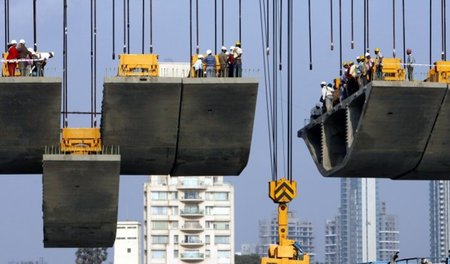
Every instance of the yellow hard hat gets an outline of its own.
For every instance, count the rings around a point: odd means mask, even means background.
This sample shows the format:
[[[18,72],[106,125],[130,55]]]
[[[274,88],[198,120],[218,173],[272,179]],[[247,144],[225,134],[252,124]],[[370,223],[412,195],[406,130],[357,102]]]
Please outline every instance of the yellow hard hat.
[[[238,46],[240,46],[241,45],[240,41],[236,41],[235,45]]]
[[[374,50],[375,52],[379,52],[381,50],[379,48],[375,48]]]

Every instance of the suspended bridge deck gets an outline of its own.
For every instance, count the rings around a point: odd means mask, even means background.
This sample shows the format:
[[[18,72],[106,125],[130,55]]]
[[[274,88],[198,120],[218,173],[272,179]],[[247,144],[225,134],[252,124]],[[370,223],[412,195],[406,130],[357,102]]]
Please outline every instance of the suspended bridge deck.
[[[121,174],[128,175],[170,174],[175,176],[204,175],[238,175],[246,167],[250,149],[258,86],[258,80],[251,78],[184,78],[114,77],[105,79],[102,113],[101,132],[104,145],[120,146],[121,160]]]
[[[338,105],[330,112],[326,113],[306,126],[298,132],[298,136],[303,138],[321,174],[327,177],[367,177],[401,179],[434,180],[450,180],[450,150],[449,146],[450,124],[450,103],[448,95],[449,86],[444,83],[392,81],[374,81]]]
[[[61,90],[61,79],[57,78],[37,77],[0,77],[0,174],[42,174],[42,158],[45,146],[49,146],[59,142],[60,136]]]

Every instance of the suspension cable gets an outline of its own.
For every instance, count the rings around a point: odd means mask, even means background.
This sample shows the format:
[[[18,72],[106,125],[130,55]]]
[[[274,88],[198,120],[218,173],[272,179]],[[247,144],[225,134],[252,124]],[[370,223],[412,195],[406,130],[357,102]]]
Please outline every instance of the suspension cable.
[[[339,67],[340,71],[339,72],[339,76],[342,76],[342,0],[339,0]],[[365,1],[367,0],[363,0]]]
[[[33,0],[33,28],[34,44],[34,48],[33,48],[36,53],[37,50],[37,24],[36,19],[37,21],[36,12],[36,0]]]
[[[127,53],[130,54],[131,45],[130,40],[130,2],[131,1],[127,0],[127,9],[126,7],[127,13]]]
[[[199,54],[200,53],[199,48],[199,15],[198,0],[196,0],[196,33],[197,41],[196,50],[196,54]]]
[[[334,50],[333,32],[333,0],[330,0],[330,50]]]
[[[127,6],[126,4],[126,0],[123,0],[123,53],[126,54],[127,52],[127,46],[126,39],[127,34],[126,25],[126,10]]]
[[[277,108],[278,110],[277,102],[278,98],[277,97],[277,70],[275,66],[277,63],[277,35],[278,37],[277,28],[277,12],[278,2],[277,0],[273,0],[273,31],[272,35],[273,39],[273,48],[274,52],[272,53],[273,61],[273,85],[272,89],[273,89],[272,95],[273,97],[272,122],[273,152],[274,150],[273,157],[273,164],[275,175],[273,175],[273,181],[276,181],[278,176],[277,161],[277,148],[278,150],[277,143],[278,139],[277,138],[277,128],[278,124],[277,119]]]
[[[214,16],[214,27],[215,39],[215,43],[214,54],[217,54],[217,0],[214,0],[214,11],[215,9]]]
[[[279,64],[279,71],[282,71],[282,50],[283,44],[282,46],[283,32],[282,30],[283,26],[283,0],[279,0]]]
[[[112,0],[112,60],[115,60],[115,0]]]
[[[406,35],[405,14],[405,0],[402,0],[402,8],[403,30],[403,61],[406,62]],[[404,64],[404,68],[406,67]]]
[[[153,0],[150,0],[150,11],[149,9],[150,15],[149,13],[150,19],[150,26],[149,24],[150,32],[150,54],[153,54]],[[192,29],[192,10],[190,11],[191,13],[191,31]],[[191,9],[192,7],[192,0],[191,2]],[[191,47],[190,52],[192,51],[192,47]],[[192,31],[191,33],[191,39],[192,37]],[[192,46],[192,38],[191,40],[191,44]]]
[[[444,56],[443,60],[446,60],[447,54],[446,49],[447,51],[447,47],[446,36],[447,36],[446,31],[447,22],[446,17],[447,12],[446,11],[446,0],[443,0],[443,15],[444,19],[443,26],[444,27],[443,32],[444,35],[443,36],[444,42],[443,40],[444,45],[443,46]]]
[[[309,69],[311,70],[313,69],[312,58],[312,35],[311,12],[311,0],[308,0],[308,12],[309,30]]]
[[[94,44],[94,60],[93,79],[93,116],[94,118],[93,127],[97,127],[97,105],[96,107],[97,101],[97,82],[96,84],[97,74],[97,0],[94,0],[93,14],[94,16],[94,31],[93,29],[94,36],[93,34],[94,40],[93,38]]]
[[[267,56],[269,53],[270,39],[269,41],[270,36],[269,32],[270,26],[270,0],[267,0],[266,5],[266,46]]]
[[[363,54],[367,52],[367,0],[363,0],[364,16],[363,14],[364,20],[363,32],[364,40],[364,49]],[[342,67],[342,61],[340,67],[341,69]],[[341,71],[342,73],[342,70]]]
[[[239,0],[239,41],[243,42],[242,41],[242,0]]]
[[[221,9],[222,15],[221,19],[222,19],[221,23],[222,29],[221,28],[222,37],[221,35],[222,39],[221,44],[223,46],[225,45],[224,40],[224,33],[225,31],[224,27],[225,21],[225,7],[224,0],[222,0],[221,4],[222,8]]]
[[[367,16],[367,49],[370,53],[370,1],[368,0],[366,0],[367,2],[366,6],[367,10],[366,12]]]
[[[265,5],[264,0],[259,0],[260,14],[261,42],[264,73],[264,79],[266,95],[265,97],[266,105],[267,124],[269,143],[269,156],[271,161],[270,163],[272,179],[275,175],[274,171],[272,159],[273,155],[272,142],[272,129],[271,125],[272,107],[271,100],[272,102],[272,97],[270,87],[270,77],[268,73],[269,71],[269,65],[266,57],[265,46],[265,41],[268,37],[264,35],[267,29],[266,18],[266,13],[264,9]]]
[[[5,11],[4,9],[5,15],[5,50],[8,50],[8,44],[10,40],[9,29],[9,0],[5,0],[4,5],[5,3]]]
[[[67,78],[68,80],[67,67],[68,63],[67,62],[68,58],[67,53],[67,36],[68,32],[67,23],[67,0],[64,0],[63,7],[63,114],[63,126],[64,128],[68,126],[68,121],[67,116],[68,108],[67,91],[68,93],[67,86]]]
[[[141,45],[142,45],[141,52],[143,55],[145,52],[145,0],[142,0],[142,30],[141,35],[142,40]]]
[[[190,41],[189,56],[190,68],[191,70],[193,66],[192,61],[192,56],[193,38],[193,19],[192,0],[189,0],[189,20],[190,30],[189,28],[190,36]],[[192,70],[189,71],[192,72]]]
[[[432,58],[432,0],[430,0],[429,4],[429,67],[431,70]]]
[[[393,8],[393,27],[392,31],[393,35],[393,56],[395,59],[396,55],[396,50],[395,52],[396,46],[396,10],[395,0],[392,0]]]
[[[351,49],[354,49],[354,0],[351,0]]]
[[[292,146],[292,108],[293,86],[293,62],[292,64],[293,49],[293,0],[288,0],[288,33],[287,31],[288,39],[288,52],[287,56],[288,64],[288,72],[287,70],[288,79],[287,84],[288,82],[288,116],[287,121],[288,129],[287,133],[288,141],[287,139],[288,145],[288,168],[287,179],[292,182]],[[310,0],[309,1],[309,11],[310,9]]]
[[[94,17],[93,19],[94,13],[94,5],[93,0],[90,0],[90,90],[91,94],[90,99],[90,103],[91,113],[90,117],[91,121],[91,128],[93,128],[93,122],[94,124],[93,117],[93,110],[94,100],[93,96],[94,84],[95,80],[94,79],[94,53],[93,46],[94,44],[93,35],[94,21],[93,23]]]

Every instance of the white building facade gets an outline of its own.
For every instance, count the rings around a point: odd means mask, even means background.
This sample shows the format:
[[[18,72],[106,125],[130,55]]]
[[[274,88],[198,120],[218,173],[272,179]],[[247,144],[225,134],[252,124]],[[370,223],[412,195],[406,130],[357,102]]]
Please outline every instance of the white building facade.
[[[387,213],[386,203],[382,202],[379,207],[378,220],[379,231],[378,244],[378,261],[388,261],[392,260],[392,256],[400,250],[400,233],[399,228],[398,219],[396,215],[392,215]]]
[[[144,187],[144,263],[148,264],[152,263],[165,263],[176,264],[181,263],[234,264],[234,189],[232,185],[224,182],[222,176],[188,177],[150,176],[149,181]]]
[[[119,221],[117,225],[116,239],[114,245],[114,264],[141,264],[142,254],[142,241],[141,239],[142,235],[141,224],[136,221]]]
[[[450,201],[450,181],[430,181],[430,251],[430,255],[432,258],[444,260],[449,256],[450,244],[450,207],[449,209]]]

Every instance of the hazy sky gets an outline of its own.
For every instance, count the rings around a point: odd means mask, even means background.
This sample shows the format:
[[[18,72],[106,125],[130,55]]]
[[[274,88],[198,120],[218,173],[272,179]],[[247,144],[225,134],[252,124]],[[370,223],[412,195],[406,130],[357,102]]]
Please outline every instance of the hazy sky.
[[[73,263],[75,249],[44,249],[42,241],[42,175],[0,175],[0,264],[13,260],[36,260],[42,256],[49,264],[60,263]],[[315,104],[320,94],[319,83],[323,80],[331,81],[339,72],[337,0],[334,0],[334,34],[335,50],[330,52],[330,37],[329,0],[312,0],[313,42],[313,71],[309,71],[307,17],[307,1],[295,0],[294,53],[294,134],[302,127],[311,107]],[[242,243],[257,243],[257,224],[259,219],[270,217],[276,207],[267,196],[267,182],[271,179],[270,171],[264,87],[260,84],[250,159],[247,167],[240,176],[226,178],[236,186],[236,246],[238,252]],[[328,179],[320,176],[302,140],[294,138],[294,179],[298,181],[298,198],[290,205],[299,218],[312,221],[314,225],[318,260],[323,260],[325,220],[336,216],[339,204],[339,179]],[[401,236],[401,257],[425,256],[429,255],[428,182],[413,182],[381,180],[379,186],[380,200],[387,201],[388,212],[399,216]],[[90,78],[89,1],[69,1],[69,81],[69,111],[89,111]],[[154,51],[159,54],[161,60],[188,61],[189,51],[189,0],[154,0]],[[61,76],[62,60],[62,0],[38,0],[38,45],[40,50],[55,51],[56,57],[49,63],[48,68],[52,75]],[[406,45],[414,50],[417,63],[429,63],[428,1],[410,0],[406,4]],[[243,18],[242,39],[244,68],[261,70],[258,77],[263,81],[259,7],[259,0],[243,1]],[[111,1],[98,1],[98,89],[101,96],[103,77],[114,75],[118,62],[111,59],[112,50]],[[370,48],[380,47],[386,58],[392,56],[392,0],[371,1]],[[121,177],[119,212],[119,220],[143,220],[142,191],[146,176],[136,177]],[[32,40],[32,0],[10,1],[10,37],[16,39],[24,38],[31,47]],[[343,46],[344,60],[351,60],[362,53],[363,12],[362,1],[355,1],[355,50],[350,50],[350,0],[343,0]],[[214,0],[200,0],[200,50],[214,49]],[[230,47],[238,38],[238,0],[226,0],[225,44]],[[141,52],[141,1],[133,0],[131,4],[132,23],[131,52],[137,53]],[[438,3],[434,0],[433,60],[437,60],[440,53],[440,35]],[[122,1],[116,0],[116,54],[120,53],[123,41]],[[397,56],[402,56],[401,12],[397,12]],[[89,127],[89,118],[70,116],[69,127]],[[0,40],[3,47],[4,26],[3,21],[3,1],[0,3]],[[146,22],[146,51],[149,51],[148,16]],[[401,1],[397,0],[397,11],[401,10]],[[415,70],[424,74],[427,67]],[[425,75],[417,74],[416,79],[423,79]],[[285,98],[280,98],[280,104],[286,104]],[[100,95],[96,102],[101,105]],[[219,46],[221,41],[219,30]]]

